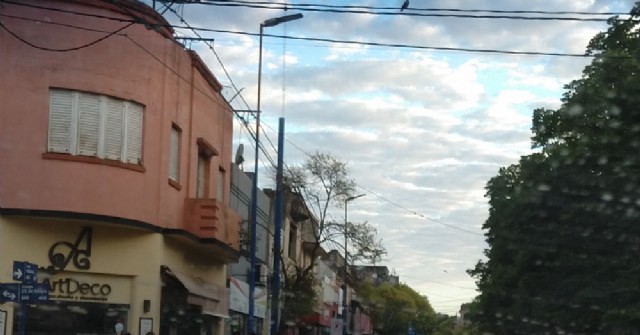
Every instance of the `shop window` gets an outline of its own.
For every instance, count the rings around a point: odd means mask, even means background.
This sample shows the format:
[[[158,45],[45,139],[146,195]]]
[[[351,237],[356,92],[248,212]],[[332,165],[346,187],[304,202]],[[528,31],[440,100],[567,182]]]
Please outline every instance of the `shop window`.
[[[50,89],[49,121],[48,138],[48,152],[93,157],[141,165],[142,161],[143,106],[137,103],[103,95],[63,89]]]
[[[171,128],[170,136],[169,159],[169,183],[175,187],[179,188],[180,154],[181,133],[181,129],[174,123]]]
[[[50,301],[51,302],[34,305],[26,304],[26,335],[63,334],[115,334],[114,326],[118,322],[122,322],[126,331],[130,329],[126,323],[128,319],[129,306],[127,305]],[[13,333],[18,334],[19,317],[16,312],[14,315],[14,326]]]
[[[161,335],[223,335],[214,333],[214,331],[219,324],[220,318],[208,314],[204,314],[202,306],[189,303],[188,300],[189,293],[178,279],[172,275],[168,275],[166,270],[162,272],[162,282],[160,306],[161,310],[159,326],[156,334]]]
[[[209,193],[210,183],[210,165],[212,156],[217,156],[218,154],[217,150],[214,149],[212,145],[202,138],[198,138],[197,142],[198,148],[198,154],[196,180],[196,198],[207,198],[211,195]]]

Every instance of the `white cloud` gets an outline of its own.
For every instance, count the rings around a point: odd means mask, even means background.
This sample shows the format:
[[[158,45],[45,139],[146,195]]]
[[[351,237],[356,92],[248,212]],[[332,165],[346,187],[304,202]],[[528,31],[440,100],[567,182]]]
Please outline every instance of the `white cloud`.
[[[349,206],[349,219],[368,220],[376,226],[390,253],[384,264],[396,270],[402,280],[429,297],[436,310],[453,314],[476,294],[473,280],[464,272],[483,258],[484,240],[481,229],[488,212],[484,186],[500,167],[515,163],[521,155],[530,153],[531,112],[538,107],[555,108],[559,106],[563,85],[578,77],[590,59],[423,50],[287,40],[284,73],[282,66],[283,41],[270,38],[265,43],[262,97],[265,135],[275,141],[276,118],[282,109],[282,94],[286,94],[287,145],[284,158],[289,165],[302,161],[306,152],[327,151],[348,162],[357,184],[373,192]],[[360,15],[307,12],[302,20],[269,29],[269,33],[346,40],[427,46],[570,53],[583,53],[590,37],[605,27],[605,23],[579,22]],[[634,1],[558,0],[435,0],[431,1],[412,1],[411,7],[567,11],[628,11]],[[256,102],[258,46],[257,37],[210,33],[216,39],[215,48],[246,100],[253,106]],[[191,25],[257,33],[259,22],[283,13],[274,10],[187,5],[184,14]],[[213,54],[205,48],[198,51],[222,82],[227,82]],[[371,5],[388,6],[389,2],[371,1]],[[341,218],[339,209],[334,215]]]

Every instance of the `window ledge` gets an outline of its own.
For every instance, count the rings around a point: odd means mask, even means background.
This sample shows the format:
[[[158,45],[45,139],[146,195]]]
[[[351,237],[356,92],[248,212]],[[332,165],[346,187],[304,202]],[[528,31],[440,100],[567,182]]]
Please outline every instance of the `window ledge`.
[[[169,178],[168,180],[168,184],[173,187],[179,191],[181,190],[181,186],[178,182],[173,180],[174,179]]]
[[[67,154],[47,152],[42,154],[42,159],[47,159],[69,161],[86,163],[102,165],[106,165],[116,167],[127,169],[139,172],[144,172],[147,170],[144,166],[136,164],[126,163],[119,161],[86,156],[79,156]]]

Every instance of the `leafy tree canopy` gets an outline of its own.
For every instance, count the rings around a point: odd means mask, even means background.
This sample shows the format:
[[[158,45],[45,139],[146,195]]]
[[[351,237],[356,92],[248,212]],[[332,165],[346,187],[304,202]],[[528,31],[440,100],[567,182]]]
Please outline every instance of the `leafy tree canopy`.
[[[427,298],[421,295],[410,287],[404,284],[397,285],[386,283],[379,286],[375,287],[368,283],[362,283],[358,289],[358,296],[362,298],[364,305],[369,306],[374,326],[380,334],[407,334],[409,325],[413,326],[417,334],[431,334],[434,327],[435,313]]]
[[[484,226],[489,247],[485,252],[486,261],[480,261],[469,273],[476,278],[480,293],[472,305],[472,316],[480,330],[494,334],[636,334],[640,326],[640,285],[636,285],[640,274],[640,262],[636,259],[640,245],[640,68],[640,31],[637,23],[640,8],[636,2],[631,19],[610,18],[608,30],[596,35],[588,45],[587,53],[594,56],[592,63],[585,68],[581,78],[568,84],[559,110],[540,109],[534,110],[532,124],[532,145],[541,151],[519,159],[519,163],[502,169],[487,184],[490,212]]]
[[[290,215],[295,212],[301,214],[295,221],[301,232],[303,242],[312,247],[305,247],[305,251],[310,255],[320,255],[321,249],[327,245],[342,245],[346,235],[349,242],[349,260],[352,264],[355,261],[373,262],[378,261],[386,254],[386,250],[378,237],[375,227],[368,223],[349,223],[346,228],[344,220],[334,220],[330,214],[332,209],[341,208],[347,198],[355,194],[355,182],[351,177],[346,163],[341,161],[329,153],[317,152],[308,157],[300,166],[289,167],[283,177],[287,190],[287,201]],[[282,262],[283,290],[288,296],[285,300],[282,320],[295,321],[313,312],[313,308],[317,305],[315,267],[318,257],[309,257],[308,262]]]

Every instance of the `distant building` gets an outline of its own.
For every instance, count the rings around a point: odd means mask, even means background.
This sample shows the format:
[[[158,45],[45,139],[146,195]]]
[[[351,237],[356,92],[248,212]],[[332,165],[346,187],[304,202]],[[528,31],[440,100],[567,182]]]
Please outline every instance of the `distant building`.
[[[347,314],[347,334],[360,335],[371,334],[373,330],[372,320],[366,312],[366,308],[357,293],[357,285],[362,282],[355,271],[359,266],[348,266],[348,271],[346,276],[347,280],[347,310],[345,311]],[[338,311],[341,318],[343,311],[342,303],[343,300],[342,295],[344,279],[344,268],[345,260],[343,255],[337,250],[330,250],[323,259],[337,274],[338,281],[340,284],[340,291]]]
[[[237,263],[229,264],[228,271],[230,302],[230,315],[229,326],[225,330],[226,335],[235,334],[246,335],[252,333],[248,328],[250,274],[250,228],[253,182],[253,173],[247,173],[241,170],[237,164],[231,164],[231,190],[230,207],[239,214],[242,220],[242,227],[241,256]],[[272,247],[273,243],[273,208],[271,199],[259,189],[257,195],[256,257],[255,280],[256,288],[254,294],[254,321],[256,334],[268,334],[270,321],[269,293],[267,289],[270,285],[272,271],[273,257]]]
[[[367,282],[377,287],[378,286],[384,283],[392,284],[395,285],[399,284],[399,277],[390,273],[388,267],[384,266],[369,266],[357,265],[352,267],[352,271],[355,277],[358,282]]]
[[[341,291],[338,284],[335,272],[322,260],[317,259],[315,266],[317,305],[313,313],[302,318],[302,327],[298,334],[305,335],[321,335],[330,333],[331,329],[332,321],[336,319],[338,315],[338,311],[341,300],[340,293]]]
[[[459,312],[456,319],[456,325],[458,326],[462,326],[470,323],[467,316],[469,312],[471,303],[465,303],[461,305]]]

